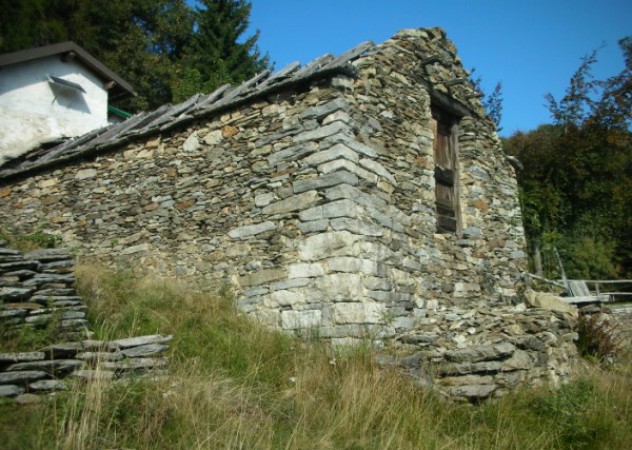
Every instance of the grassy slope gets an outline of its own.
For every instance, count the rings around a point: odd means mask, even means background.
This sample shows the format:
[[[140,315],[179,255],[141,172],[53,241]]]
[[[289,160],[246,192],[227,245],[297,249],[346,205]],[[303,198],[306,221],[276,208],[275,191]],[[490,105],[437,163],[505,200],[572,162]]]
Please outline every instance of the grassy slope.
[[[77,449],[131,448],[136,449],[205,449],[210,448],[289,449],[627,449],[632,441],[632,381],[630,374],[594,371],[554,392],[545,388],[529,389],[475,407],[454,403],[420,389],[394,371],[377,369],[368,348],[334,352],[327,345],[308,339],[300,340],[263,329],[234,310],[229,294],[203,295],[180,285],[135,278],[126,272],[108,274],[97,268],[82,266],[77,271],[82,295],[88,300],[100,338],[110,338],[153,333],[173,334],[170,375],[153,382],[138,380],[126,385],[96,383],[36,405],[0,407],[0,447],[4,449],[50,448]]]

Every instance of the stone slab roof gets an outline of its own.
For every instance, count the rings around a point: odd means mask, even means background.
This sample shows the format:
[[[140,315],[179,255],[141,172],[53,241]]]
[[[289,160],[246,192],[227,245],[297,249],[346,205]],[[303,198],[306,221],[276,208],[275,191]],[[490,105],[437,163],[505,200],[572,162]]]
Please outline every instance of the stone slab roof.
[[[185,124],[197,119],[226,111],[259,98],[322,78],[338,75],[356,76],[356,70],[351,62],[375,49],[376,45],[368,40],[337,57],[327,53],[303,66],[297,61],[274,73],[269,69],[234,87],[229,84],[222,86],[208,95],[197,94],[185,101],[176,105],[168,104],[149,112],[142,112],[125,121],[102,128],[52,147],[35,149],[0,165],[0,182],[13,178],[27,175],[49,167],[67,163],[74,160],[118,148],[136,139],[149,137]]]

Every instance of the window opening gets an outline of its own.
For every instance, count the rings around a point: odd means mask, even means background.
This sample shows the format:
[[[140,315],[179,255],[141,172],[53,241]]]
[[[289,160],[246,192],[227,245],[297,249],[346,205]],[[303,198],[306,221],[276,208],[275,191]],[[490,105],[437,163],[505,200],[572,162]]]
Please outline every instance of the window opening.
[[[457,137],[457,118],[442,110],[433,107],[431,123],[434,139],[433,148],[435,167],[434,175],[435,179],[435,206],[437,215],[436,220],[438,233],[456,233],[460,228],[459,185]]]

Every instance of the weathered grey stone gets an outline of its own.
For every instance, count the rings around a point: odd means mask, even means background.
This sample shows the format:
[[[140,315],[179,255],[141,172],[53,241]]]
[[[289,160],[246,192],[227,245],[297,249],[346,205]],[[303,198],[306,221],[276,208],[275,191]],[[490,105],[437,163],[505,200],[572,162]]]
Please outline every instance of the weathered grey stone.
[[[508,342],[503,342],[494,345],[474,346],[462,349],[453,350],[446,352],[445,356],[448,361],[460,363],[463,362],[475,362],[500,359],[512,355],[516,349],[514,345]]]
[[[41,351],[48,356],[57,359],[62,358],[71,357],[75,355],[79,352],[83,350],[83,345],[79,342],[67,342],[65,343],[54,344],[46,347]]]
[[[115,375],[114,371],[110,370],[105,370],[106,369],[102,368],[91,370],[90,369],[76,370],[70,374],[70,377],[84,380],[89,381],[99,381],[97,380],[105,381],[113,379]]]
[[[24,388],[21,387],[16,385],[0,385],[0,397],[11,397],[19,395],[24,393],[25,392]]]
[[[305,263],[301,264],[295,264],[288,267],[288,278],[303,278],[318,277],[324,275],[325,271],[322,264],[316,263]]]
[[[23,405],[33,404],[40,403],[43,399],[39,396],[34,394],[28,393],[23,393],[25,394],[18,395],[14,400],[16,404]]]
[[[337,218],[331,220],[330,224],[333,230],[338,231],[349,231],[358,235],[379,237],[385,233],[376,225],[363,220],[348,218]]]
[[[346,134],[339,133],[326,138],[321,144],[321,148],[325,148],[329,145],[333,145],[340,144],[344,145],[355,152],[375,159],[378,155],[378,153],[368,146],[358,141],[352,137]]]
[[[377,273],[377,263],[371,260],[353,257],[347,257],[341,256],[339,257],[328,258],[326,261],[326,265],[329,271],[337,272],[362,273],[371,275]]]
[[[162,352],[170,348],[166,345],[158,344],[148,344],[123,350],[121,352],[124,356],[133,358],[140,357],[150,356]]]
[[[301,161],[310,166],[316,167],[326,162],[339,159],[346,159],[357,164],[359,160],[358,154],[341,144],[337,144],[327,150],[320,151],[309,156]]]
[[[171,335],[146,335],[148,336],[143,336],[121,339],[111,341],[111,345],[112,344],[122,349],[124,349],[152,344],[162,344],[171,341],[174,337]]]
[[[22,300],[29,297],[32,292],[34,292],[33,288],[4,287],[3,287],[0,287],[0,300],[5,302],[9,302],[18,300]]]
[[[82,360],[91,362],[108,361],[117,361],[123,359],[123,354],[118,352],[91,352],[81,352],[76,354],[75,358]]]
[[[293,187],[294,193],[298,194],[307,191],[334,186],[341,184],[348,184],[353,186],[357,185],[359,181],[357,176],[347,171],[340,171],[310,179],[298,180],[293,183]]]
[[[451,387],[448,389],[450,395],[457,397],[464,397],[470,400],[475,400],[488,398],[496,389],[496,387],[493,383],[488,385],[467,385]]]
[[[94,169],[83,169],[76,172],[75,179],[79,180],[83,180],[96,177],[97,173],[98,172]]]
[[[293,278],[291,279],[283,280],[271,283],[270,286],[270,291],[282,290],[286,290],[303,287],[308,285],[312,282],[312,278]],[[267,294],[267,291],[260,294],[259,295]]]
[[[342,110],[343,111],[348,111],[349,107],[348,103],[344,99],[340,98],[336,98],[326,103],[308,108],[301,112],[299,116],[300,118],[305,120],[314,119],[320,120],[322,118],[336,111]]]
[[[328,174],[339,171],[347,172],[351,173],[372,184],[377,184],[378,179],[377,175],[362,168],[350,161],[343,159],[339,159],[327,162],[317,167],[318,171],[324,174]]]
[[[16,353],[0,353],[0,363],[15,362],[20,362],[35,361],[44,360],[45,356],[45,352],[18,352]]]
[[[337,303],[333,305],[334,313],[334,318],[335,322],[341,324],[356,323],[360,324],[369,323],[376,324],[382,321],[385,313],[385,309],[384,305],[373,303]]]
[[[255,206],[259,207],[263,207],[269,205],[275,198],[274,194],[272,193],[264,193],[266,194],[262,194],[255,196]]]
[[[47,262],[65,260],[72,262],[72,257],[67,249],[63,248],[52,248],[48,249],[41,249],[33,250],[24,254],[24,258],[31,260],[36,260],[40,262]]]
[[[35,380],[47,377],[47,373],[43,371],[39,370],[23,370],[25,371],[0,372],[0,384],[6,384],[25,383],[32,380]]]
[[[66,383],[60,380],[40,380],[29,384],[29,389],[33,391],[43,391],[45,392],[67,390],[67,387]]]
[[[323,217],[328,218],[346,217],[355,218],[357,215],[357,207],[355,203],[351,200],[347,199],[335,201],[323,205]]]
[[[268,158],[268,161],[271,166],[274,166],[278,164],[283,161],[291,161],[300,159],[314,152],[318,149],[318,145],[314,142],[303,142],[303,143],[289,147],[271,154]]]
[[[332,135],[338,133],[344,133],[352,135],[352,131],[348,125],[342,122],[333,122],[331,124],[319,127],[314,130],[304,132],[294,136],[293,138],[294,142],[299,143],[309,141],[316,141]]]
[[[319,198],[316,190],[306,189],[304,191],[280,201],[271,204],[263,208],[262,212],[267,215],[281,214],[304,209],[314,204]]]
[[[193,132],[184,142],[182,148],[185,152],[194,152],[200,149],[200,143],[198,137],[197,132]]]
[[[304,330],[317,329],[321,324],[322,311],[318,310],[295,311],[289,310],[281,312],[281,325],[284,330],[294,330],[299,329]]]
[[[529,369],[533,367],[533,362],[527,351],[521,350],[516,350],[511,357],[511,358],[503,362],[501,370],[505,371],[520,370],[525,370]]]
[[[305,296],[300,292],[288,290],[280,290],[271,293],[265,296],[263,302],[264,305],[269,308],[276,308],[289,306],[294,307],[305,303]]]
[[[84,365],[82,361],[70,359],[50,360],[26,362],[17,363],[8,367],[8,373],[13,372],[38,371],[44,371],[52,375],[56,375],[62,373],[66,373],[80,368]]]
[[[268,269],[239,277],[238,282],[240,286],[245,287],[260,285],[266,283],[283,279],[287,277],[287,271],[284,269]]]
[[[385,167],[380,164],[372,159],[364,158],[359,161],[361,166],[382,177],[389,181],[391,184],[396,185],[397,183],[393,175],[387,171]]]
[[[322,259],[330,256],[347,255],[352,254],[352,245],[360,238],[346,231],[337,231],[318,234],[304,239],[299,246],[299,256],[301,260],[306,261]]]
[[[276,226],[273,222],[267,221],[258,224],[250,225],[243,226],[229,231],[229,236],[233,239],[241,239],[253,236],[268,231],[276,230]]]
[[[525,293],[525,298],[530,305],[537,308],[540,308],[551,311],[557,311],[571,314],[575,319],[578,315],[578,311],[576,306],[566,303],[558,297],[552,294],[534,291],[529,289]]]
[[[329,220],[324,219],[322,220],[317,220],[306,222],[302,222],[298,224],[299,230],[304,233],[311,233],[328,230],[329,224]]]
[[[106,370],[119,371],[142,370],[146,370],[166,367],[167,363],[167,358],[132,358],[114,362],[107,361],[102,363],[102,367]]]

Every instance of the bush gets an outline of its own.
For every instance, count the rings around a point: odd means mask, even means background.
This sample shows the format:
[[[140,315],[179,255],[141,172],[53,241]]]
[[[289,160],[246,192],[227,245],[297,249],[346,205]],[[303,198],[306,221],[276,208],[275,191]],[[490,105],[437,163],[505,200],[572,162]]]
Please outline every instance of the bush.
[[[621,342],[619,338],[620,334],[616,325],[610,322],[607,317],[600,313],[594,314],[586,314],[580,313],[578,324],[578,335],[577,346],[581,355],[594,358],[601,362],[611,361],[617,354],[620,349]]]

